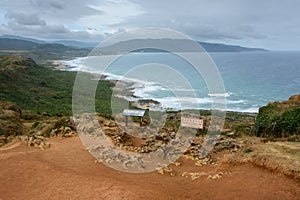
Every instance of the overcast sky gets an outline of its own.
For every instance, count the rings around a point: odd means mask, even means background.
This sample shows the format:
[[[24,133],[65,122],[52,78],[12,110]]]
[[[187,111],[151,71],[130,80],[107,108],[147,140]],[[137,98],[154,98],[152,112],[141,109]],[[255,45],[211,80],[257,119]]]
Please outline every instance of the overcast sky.
[[[300,50],[300,0],[294,0],[183,0],[84,0],[0,0],[0,35],[7,34],[31,37],[47,40],[67,39],[99,42],[107,37],[122,31],[151,26],[152,27],[162,27],[174,29],[183,33],[199,41],[214,42],[219,42],[229,44],[234,44],[252,47],[259,47],[277,50]]]

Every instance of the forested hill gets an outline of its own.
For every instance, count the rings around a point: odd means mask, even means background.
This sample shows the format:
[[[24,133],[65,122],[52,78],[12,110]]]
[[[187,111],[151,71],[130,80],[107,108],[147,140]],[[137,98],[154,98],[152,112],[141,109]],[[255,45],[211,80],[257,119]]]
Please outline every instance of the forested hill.
[[[76,76],[76,72],[60,71],[42,67],[36,64],[35,61],[30,58],[24,58],[12,56],[0,56],[0,101],[7,101],[15,103],[23,109],[28,110],[32,113],[43,113],[50,116],[57,115],[72,115],[72,96],[74,81]],[[96,110],[102,113],[110,113],[111,89],[115,84],[107,81],[101,81],[101,83],[97,90],[96,94],[99,98],[96,99]]]

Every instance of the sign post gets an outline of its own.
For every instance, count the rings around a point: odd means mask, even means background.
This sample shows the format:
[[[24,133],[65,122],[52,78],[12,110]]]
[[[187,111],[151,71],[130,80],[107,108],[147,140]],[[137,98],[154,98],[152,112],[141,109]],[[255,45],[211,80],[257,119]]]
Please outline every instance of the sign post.
[[[125,123],[127,127],[128,123],[128,116],[134,116],[143,118],[142,117],[144,116],[145,112],[145,110],[131,109],[124,109],[123,113],[122,114],[124,117],[125,115]]]
[[[201,118],[197,115],[188,113],[183,113],[181,116],[181,126],[186,127],[194,128],[199,129],[203,129],[203,119],[199,119]]]

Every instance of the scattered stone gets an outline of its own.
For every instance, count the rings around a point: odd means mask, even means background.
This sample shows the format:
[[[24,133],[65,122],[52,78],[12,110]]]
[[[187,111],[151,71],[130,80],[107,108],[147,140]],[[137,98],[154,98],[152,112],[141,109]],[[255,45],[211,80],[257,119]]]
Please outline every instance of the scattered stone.
[[[175,176],[173,169],[167,166],[162,168],[157,169],[158,173],[161,173],[159,174],[164,175],[165,173],[169,173],[171,176]]]
[[[213,180],[222,178],[222,175],[226,173],[220,172],[219,173],[212,175],[210,175],[206,178],[208,179],[212,179]]]
[[[188,178],[189,174],[188,172],[184,172],[180,175],[183,177]]]
[[[188,154],[184,154],[182,157],[186,159],[197,160],[195,157]]]
[[[45,137],[41,136],[38,136],[35,135],[31,136],[20,136],[19,139],[24,143],[31,147],[31,146],[39,148],[43,150],[46,149],[50,148],[50,143],[47,141],[46,141]]]
[[[175,166],[181,166],[182,164],[183,163],[177,161],[173,163]]]
[[[205,176],[207,174],[204,172],[194,172],[196,173],[183,172],[181,175],[181,176],[186,178],[190,177],[192,181],[193,181],[201,177],[201,176]]]
[[[50,148],[50,143],[46,141],[42,141],[39,146],[38,144],[38,147],[42,149],[42,150]]]
[[[229,132],[231,133],[228,133],[225,135],[231,137],[235,135],[235,133],[233,132]]]
[[[109,127],[116,127],[117,125],[115,122],[111,121],[106,125]]]
[[[164,175],[164,171],[162,167],[161,169],[156,170],[159,172],[157,173],[160,173],[162,175]]]
[[[213,163],[211,159],[212,158],[207,157],[206,158],[197,160],[195,163],[196,166],[201,166],[211,164]]]
[[[189,173],[190,177],[191,175],[191,180],[193,181],[201,177],[201,176],[205,176],[207,174],[204,172],[199,172],[201,173],[195,172],[197,173]]]

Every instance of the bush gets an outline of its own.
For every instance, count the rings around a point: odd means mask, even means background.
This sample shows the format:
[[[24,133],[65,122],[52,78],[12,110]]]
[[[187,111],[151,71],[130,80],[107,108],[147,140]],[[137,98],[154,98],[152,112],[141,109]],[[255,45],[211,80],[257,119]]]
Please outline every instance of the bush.
[[[232,127],[232,128],[234,132],[237,136],[247,135],[251,135],[252,133],[253,124],[247,123],[240,123],[238,124],[234,124]]]
[[[253,152],[255,150],[252,148],[246,148],[243,152],[248,154],[249,153]]]
[[[276,102],[277,103],[272,103],[259,109],[259,113],[256,120],[255,127],[255,135],[263,137],[273,137],[277,138],[284,137],[289,137],[293,135],[300,135],[300,106],[295,105],[291,106],[286,102],[282,103]]]

